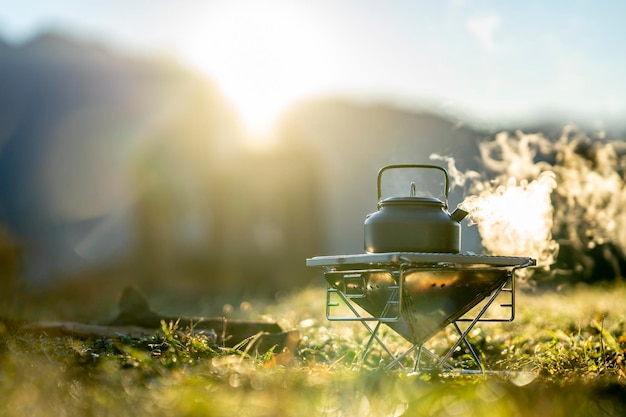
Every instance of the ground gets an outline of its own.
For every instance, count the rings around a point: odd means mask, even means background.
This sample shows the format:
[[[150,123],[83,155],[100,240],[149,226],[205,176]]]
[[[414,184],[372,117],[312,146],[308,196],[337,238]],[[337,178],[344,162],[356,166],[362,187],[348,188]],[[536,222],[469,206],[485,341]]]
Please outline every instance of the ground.
[[[3,328],[0,339],[0,416],[146,415],[155,416],[295,416],[310,415],[331,416],[470,415],[565,416],[626,415],[626,376],[625,372],[626,336],[626,286],[605,287],[579,286],[560,291],[518,291],[516,319],[510,323],[484,323],[472,333],[472,341],[491,372],[466,375],[452,373],[392,371],[384,369],[385,355],[376,347],[360,364],[358,359],[368,334],[358,323],[327,322],[324,315],[325,290],[318,288],[304,290],[284,298],[277,303],[249,302],[239,314],[243,316],[274,319],[285,329],[299,330],[302,338],[296,352],[254,352],[244,344],[237,348],[221,348],[206,336],[165,323],[160,331],[149,337],[133,338],[121,334],[114,338],[86,339],[42,337],[15,333]],[[430,341],[434,349],[454,338],[454,333],[444,331]],[[466,356],[461,350],[455,357],[462,366]],[[390,331],[385,337],[396,337]]]

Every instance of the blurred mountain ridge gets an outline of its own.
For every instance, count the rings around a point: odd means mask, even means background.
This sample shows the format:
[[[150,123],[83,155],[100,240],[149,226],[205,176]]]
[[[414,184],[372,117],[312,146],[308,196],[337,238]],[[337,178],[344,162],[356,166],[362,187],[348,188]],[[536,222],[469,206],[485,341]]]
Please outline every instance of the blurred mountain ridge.
[[[362,225],[366,215],[376,210],[377,199],[376,176],[379,169],[386,165],[399,164],[432,164],[445,166],[445,162],[431,159],[432,154],[453,158],[457,167],[462,170],[480,170],[478,143],[490,136],[487,132],[475,130],[467,126],[435,114],[413,112],[378,103],[356,103],[332,99],[307,102],[287,113],[282,125],[285,138],[306,144],[318,163],[323,180],[323,191],[327,197],[323,208],[327,222],[325,230],[329,237],[329,253],[359,253],[363,251]],[[462,201],[464,190],[456,189],[450,195],[451,207]],[[472,244],[471,251],[476,249],[476,237],[471,230],[466,230],[467,244]]]
[[[20,258],[10,257],[6,270],[43,288],[65,277],[117,274],[144,286],[179,287],[190,293],[204,287],[214,294],[266,294],[303,285],[320,278],[303,266],[307,256],[363,252],[363,222],[367,214],[376,210],[376,173],[385,165],[401,163],[446,163],[431,159],[432,154],[454,158],[458,169],[482,171],[478,143],[492,137],[494,132],[436,113],[414,111],[382,103],[368,103],[332,98],[306,100],[292,107],[277,124],[278,146],[262,154],[245,148],[243,133],[235,112],[211,82],[171,60],[153,57],[137,57],[96,44],[75,40],[59,34],[44,34],[20,46],[0,46],[0,220],[13,238]],[[480,243],[475,229],[464,227],[463,250],[480,251]],[[465,189],[454,189],[450,197],[452,208],[462,200]]]
[[[56,34],[44,34],[18,47],[5,47],[0,55],[0,218],[17,240],[24,258],[23,273],[40,284],[59,276],[115,258],[126,257],[133,250],[135,211],[147,190],[145,185],[137,184],[148,177],[169,176],[185,177],[192,185],[195,177],[206,176],[210,161],[229,151],[231,144],[240,140],[234,113],[209,82],[170,60],[125,55],[116,51]],[[152,164],[139,174],[135,169],[147,160]],[[174,160],[184,158],[184,165]]]

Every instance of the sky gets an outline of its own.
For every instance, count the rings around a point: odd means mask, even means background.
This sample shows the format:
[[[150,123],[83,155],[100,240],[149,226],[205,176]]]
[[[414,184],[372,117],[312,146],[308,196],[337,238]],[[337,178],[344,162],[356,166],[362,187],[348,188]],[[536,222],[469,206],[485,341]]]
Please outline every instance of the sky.
[[[0,9],[0,35],[7,43],[19,45],[41,32],[52,29],[85,39],[99,41],[133,52],[173,56],[211,79],[236,109],[251,134],[265,135],[283,111],[294,103],[310,97],[333,96],[385,102],[458,116],[477,123],[522,125],[526,122],[554,118],[598,126],[625,128],[626,102],[626,1],[543,1],[447,0],[437,1],[403,0],[95,0],[23,0],[5,2]]]

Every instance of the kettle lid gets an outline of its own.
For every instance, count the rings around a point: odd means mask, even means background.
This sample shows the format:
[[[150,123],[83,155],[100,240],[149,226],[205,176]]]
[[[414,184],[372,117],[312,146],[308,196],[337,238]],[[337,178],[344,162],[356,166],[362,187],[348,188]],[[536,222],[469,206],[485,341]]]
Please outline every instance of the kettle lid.
[[[386,198],[379,203],[380,206],[397,205],[424,205],[442,207],[447,208],[447,204],[437,198],[431,197],[399,197],[390,197]]]

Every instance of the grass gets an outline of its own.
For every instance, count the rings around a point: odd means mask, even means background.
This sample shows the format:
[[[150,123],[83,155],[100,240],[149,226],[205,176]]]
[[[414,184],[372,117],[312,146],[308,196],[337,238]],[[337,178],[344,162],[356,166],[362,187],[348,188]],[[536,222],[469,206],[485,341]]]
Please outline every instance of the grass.
[[[167,322],[154,336],[138,339],[121,335],[113,339],[76,340],[71,338],[39,338],[0,331],[0,416],[125,416],[129,415],[174,416],[431,416],[565,416],[626,415],[626,287],[617,286],[609,288],[579,287],[562,292],[518,293],[516,321],[509,323],[485,323],[473,331],[471,339],[490,368],[503,372],[484,375],[451,375],[434,372],[415,373],[386,371],[384,353],[376,347],[361,366],[356,365],[368,333],[357,323],[327,322],[324,317],[324,291],[319,289],[306,290],[286,298],[275,304],[254,304],[248,310],[253,319],[264,316],[276,319],[284,329],[298,329],[303,337],[295,356],[273,352],[256,354],[245,347],[226,349],[216,346],[211,336],[195,334]],[[454,339],[453,332],[444,331],[431,341],[434,350]],[[402,342],[393,332],[384,334],[392,346]],[[467,357],[461,350],[455,357],[461,364]]]

